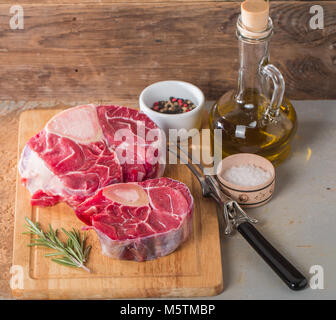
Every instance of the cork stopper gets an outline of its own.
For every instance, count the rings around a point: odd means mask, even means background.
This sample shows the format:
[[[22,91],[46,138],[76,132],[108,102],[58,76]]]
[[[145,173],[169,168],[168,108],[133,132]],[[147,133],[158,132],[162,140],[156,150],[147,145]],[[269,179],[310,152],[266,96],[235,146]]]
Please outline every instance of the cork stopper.
[[[241,5],[241,13],[242,23],[249,31],[254,32],[260,32],[264,31],[267,27],[268,23],[269,11],[269,1],[261,0],[245,0]]]

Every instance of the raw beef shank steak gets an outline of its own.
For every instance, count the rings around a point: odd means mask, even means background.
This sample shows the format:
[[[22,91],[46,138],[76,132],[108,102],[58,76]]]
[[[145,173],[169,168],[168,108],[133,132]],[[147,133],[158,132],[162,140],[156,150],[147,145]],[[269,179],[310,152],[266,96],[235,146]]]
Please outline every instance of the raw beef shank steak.
[[[140,261],[149,260],[164,256],[172,252],[183,242],[187,239],[191,232],[192,228],[193,199],[189,190],[185,184],[165,177],[134,183],[121,183],[108,186],[100,190],[93,196],[87,199],[76,208],[76,213],[78,217],[96,231],[99,237],[103,254],[113,258]]]
[[[84,105],[65,110],[52,118],[46,125],[43,130],[29,140],[23,151],[19,165],[19,171],[23,182],[32,195],[31,200],[32,205],[48,206],[53,205],[60,201],[64,201],[75,207],[99,189],[114,183],[143,181],[143,180],[162,176],[164,169],[164,163],[162,153],[165,143],[163,132],[145,115],[133,109],[113,105],[107,106]]]

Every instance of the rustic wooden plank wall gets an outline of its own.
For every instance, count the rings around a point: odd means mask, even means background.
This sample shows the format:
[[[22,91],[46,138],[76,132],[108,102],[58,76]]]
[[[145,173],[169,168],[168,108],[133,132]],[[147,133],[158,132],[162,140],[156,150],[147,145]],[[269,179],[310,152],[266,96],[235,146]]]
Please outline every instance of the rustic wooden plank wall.
[[[10,5],[0,0],[0,100],[24,100],[28,101],[59,100],[85,100],[135,99],[145,86],[155,81],[166,79],[179,79],[192,82],[203,89],[208,99],[214,99],[236,84],[237,72],[237,42],[235,36],[235,26],[239,11],[239,2],[213,1],[165,1],[156,0],[119,2],[112,0],[33,0],[13,1],[13,4],[22,4],[24,9],[24,30],[13,30],[9,29]],[[336,1],[272,1],[271,14],[275,27],[275,34],[272,40],[271,59],[284,72],[288,96],[293,99],[336,99]],[[314,4],[322,5],[325,13],[323,30],[313,30],[309,29],[310,7]]]

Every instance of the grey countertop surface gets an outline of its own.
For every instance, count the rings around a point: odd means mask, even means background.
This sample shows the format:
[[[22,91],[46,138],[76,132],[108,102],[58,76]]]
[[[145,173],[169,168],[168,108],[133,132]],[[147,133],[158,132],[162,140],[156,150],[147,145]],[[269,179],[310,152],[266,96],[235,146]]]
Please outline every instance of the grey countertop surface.
[[[336,101],[293,101],[297,113],[299,125],[297,133],[292,145],[292,155],[276,171],[276,189],[273,199],[267,204],[261,207],[247,210],[250,215],[259,219],[258,230],[310,280],[313,276],[314,266],[319,265],[324,277],[320,277],[320,284],[323,279],[323,289],[312,289],[311,286],[301,292],[295,292],[286,287],[278,277],[239,234],[228,238],[223,235],[221,240],[224,290],[220,295],[205,299],[336,299],[336,144]]]

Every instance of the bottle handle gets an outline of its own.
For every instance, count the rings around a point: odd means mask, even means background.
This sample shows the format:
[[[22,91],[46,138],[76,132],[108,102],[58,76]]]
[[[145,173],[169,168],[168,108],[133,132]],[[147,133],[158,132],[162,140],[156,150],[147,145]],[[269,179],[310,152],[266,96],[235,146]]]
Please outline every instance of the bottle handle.
[[[285,84],[284,79],[281,73],[278,68],[271,64],[267,64],[262,66],[261,65],[260,71],[261,75],[266,78],[272,80],[273,84],[273,91],[270,104],[265,113],[266,116],[277,117],[279,114],[281,104],[283,99],[285,88]]]

